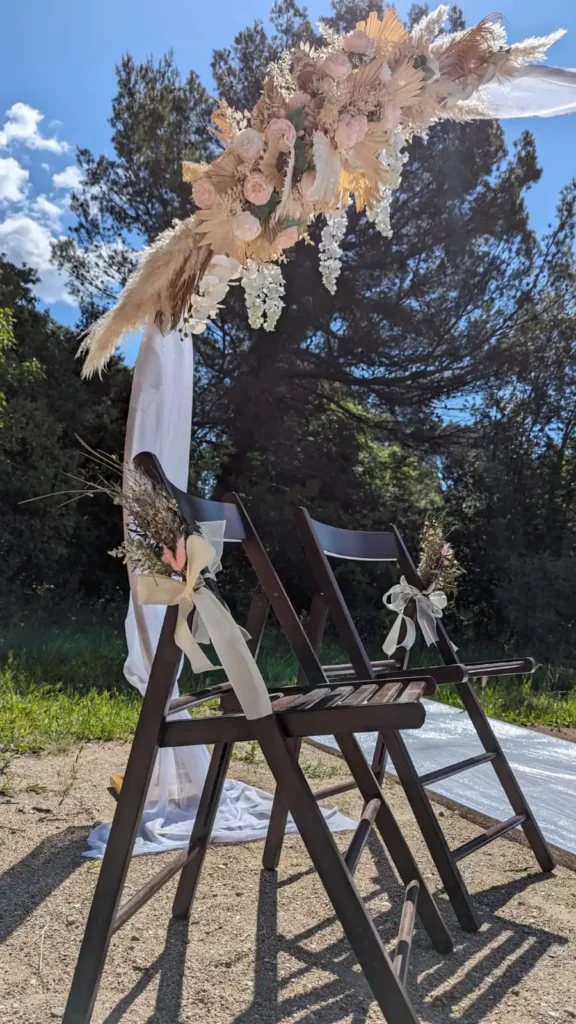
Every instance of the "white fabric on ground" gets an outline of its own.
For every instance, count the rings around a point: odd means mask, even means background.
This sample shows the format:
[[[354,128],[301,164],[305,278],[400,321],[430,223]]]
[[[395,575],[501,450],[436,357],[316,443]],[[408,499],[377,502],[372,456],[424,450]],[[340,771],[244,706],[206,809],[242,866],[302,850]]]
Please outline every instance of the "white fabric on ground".
[[[168,478],[182,490],[188,489],[193,383],[193,354],[191,342],[183,343],[176,332],[164,337],[156,328],[149,328],[142,341],[135,367],[126,436],[125,459],[129,461],[141,451],[149,451],[157,456]],[[209,754],[205,746],[160,749],[134,850],[134,854],[163,852],[187,846],[209,762]],[[225,784],[212,838],[223,842],[259,840],[266,835],[272,804],[272,794],[230,779]],[[164,607],[150,605],[142,607],[134,603],[134,586],[126,622],[128,656],[123,670],[128,681],[144,694],[165,613]],[[87,857],[103,857],[110,828],[106,823],[96,827],[89,835]],[[356,824],[334,810],[324,812],[332,831],[352,829]],[[172,720],[189,717],[186,711],[173,715]],[[286,831],[297,831],[291,818]]]
[[[504,83],[495,81],[481,88],[469,101],[471,105],[476,106],[479,98],[489,106],[485,117],[504,119],[533,116],[548,117],[576,112],[576,69],[567,69],[549,66],[527,65],[519,69],[514,78]]]
[[[529,729],[492,719],[491,724],[530,806],[547,840],[559,847],[576,854],[576,744]],[[403,737],[420,775],[484,752],[468,715],[457,708],[425,699],[426,721],[421,729],[403,731]],[[429,788],[463,805],[498,820],[505,820],[513,813],[491,765],[485,764],[440,782],[432,784]],[[376,734],[364,734],[356,737],[369,760],[375,750]],[[337,748],[333,737],[322,736],[314,739],[326,746]]]

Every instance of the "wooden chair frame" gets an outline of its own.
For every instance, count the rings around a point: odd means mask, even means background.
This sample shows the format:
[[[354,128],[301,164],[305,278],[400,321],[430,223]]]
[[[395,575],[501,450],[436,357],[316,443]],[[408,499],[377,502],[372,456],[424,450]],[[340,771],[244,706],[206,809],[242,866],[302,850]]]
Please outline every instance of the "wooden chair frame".
[[[469,679],[488,676],[521,674],[534,671],[534,662],[531,658],[465,665],[459,658],[442,622],[437,621],[438,650],[445,664],[424,669],[437,683],[454,685],[484,749],[483,753],[419,777],[403,738],[398,733],[379,736],[372,768],[381,783],[388,751],[460,924],[466,931],[476,931],[481,923],[457,863],[516,827],[521,827],[542,870],[549,873],[554,867],[554,859]],[[313,520],[305,508],[299,508],[295,514],[296,527],[319,589],[312,602],[308,636],[316,652],[320,652],[328,614],[332,617],[351,663],[322,667],[329,680],[345,682],[351,678],[381,680],[391,672],[396,677],[412,678],[422,670],[408,669],[408,652],[400,646],[391,660],[370,661],[329,561],[330,557],[376,562],[395,562],[410,585],[424,589],[415,565],[397,528],[392,526],[389,531],[369,532],[338,529]],[[426,791],[426,786],[485,763],[491,763],[513,811],[513,815],[457,849],[450,849]],[[269,859],[278,858],[284,830],[280,807],[277,811],[278,822],[270,839]]]
[[[436,950],[447,953],[453,947],[449,933],[379,785],[353,736],[357,732],[421,727],[425,716],[420,696],[434,684],[422,678],[404,686],[389,682],[374,686],[370,701],[353,701],[359,686],[324,685],[311,692],[302,688],[280,691],[274,698],[271,715],[250,721],[240,712],[229,682],[185,698],[171,699],[182,655],[173,638],[178,609],[170,606],[166,612],[94,896],[63,1020],[64,1024],[89,1024],[112,936],[174,875],[180,875],[173,906],[174,917],[189,917],[235,741],[257,740],[283,799],[289,809],[380,1008],[389,1024],[419,1024],[406,992],[406,978],[416,911]],[[213,743],[213,751],[188,850],[173,858],[122,906],[120,900],[159,748]],[[341,856],[294,753],[302,739],[319,731],[333,733],[364,800],[365,810],[345,856]],[[373,825],[377,828],[406,889],[395,955],[389,957],[353,881],[354,871]],[[225,518],[234,540],[250,543],[239,507],[211,502],[212,508],[172,488],[184,514],[195,519]],[[171,712],[217,697],[221,698],[222,714],[199,719],[168,721]],[[156,460],[147,454],[139,460],[155,478],[167,483]],[[292,605],[281,603],[283,616]]]

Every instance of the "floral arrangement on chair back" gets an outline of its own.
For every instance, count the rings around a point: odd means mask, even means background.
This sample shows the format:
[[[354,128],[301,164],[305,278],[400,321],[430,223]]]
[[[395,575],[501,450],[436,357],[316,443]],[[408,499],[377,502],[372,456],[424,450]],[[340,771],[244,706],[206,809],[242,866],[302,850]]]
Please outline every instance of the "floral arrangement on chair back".
[[[468,30],[449,34],[443,31],[449,8],[443,4],[408,31],[392,6],[381,17],[373,12],[350,33],[339,35],[323,27],[324,46],[303,45],[285,53],[269,68],[261,96],[252,111],[237,112],[221,100],[213,116],[213,132],[223,152],[209,164],[183,163],[183,178],[191,183],[196,212],[166,232],[145,253],[114,308],[94,325],[81,347],[87,352],[85,374],[101,369],[124,334],[152,320],[163,330],[181,328],[183,336],[202,333],[227,293],[231,281],[242,278],[251,326],[273,330],[282,309],[283,287],[281,264],[287,251],[301,239],[309,242],[308,225],[322,214],[326,219],[320,242],[320,267],[325,286],[334,294],[340,269],[341,244],[347,227],[346,211],[351,198],[385,236],[390,234],[390,201],[399,185],[408,142],[442,118],[465,120],[484,116],[481,88],[495,78],[508,79],[525,63],[541,60],[548,48],[563,32],[508,46],[501,17],[489,16]]]

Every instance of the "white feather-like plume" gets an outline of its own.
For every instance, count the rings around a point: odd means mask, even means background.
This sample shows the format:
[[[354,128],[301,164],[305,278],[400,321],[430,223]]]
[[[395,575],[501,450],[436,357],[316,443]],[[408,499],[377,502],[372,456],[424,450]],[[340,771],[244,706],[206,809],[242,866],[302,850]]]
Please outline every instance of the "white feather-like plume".
[[[139,263],[120,295],[116,305],[95,323],[83,341],[78,354],[85,354],[82,376],[89,377],[102,370],[125,335],[142,327],[148,322],[156,321],[162,329],[176,326],[211,255],[209,247],[199,244],[194,219],[190,217],[160,235],[154,244],[141,253]]]

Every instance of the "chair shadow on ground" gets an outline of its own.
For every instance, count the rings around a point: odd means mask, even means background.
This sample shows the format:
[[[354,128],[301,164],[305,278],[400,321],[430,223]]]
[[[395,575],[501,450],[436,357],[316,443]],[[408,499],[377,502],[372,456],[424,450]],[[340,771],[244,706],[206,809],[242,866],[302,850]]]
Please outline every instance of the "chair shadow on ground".
[[[421,926],[415,936],[408,987],[420,1020],[450,1021],[460,1004],[466,999],[465,1024],[480,1024],[510,990],[516,988],[542,957],[554,946],[567,944],[563,936],[534,925],[519,924],[498,913],[514,897],[550,876],[534,873],[488,889],[476,896],[478,908],[486,914],[487,926],[474,936],[461,932],[443,893],[436,897],[455,940],[455,951],[446,957],[433,951]],[[319,949],[310,947],[336,922],[332,914],[315,923],[312,905],[310,926],[289,938],[278,933],[278,897],[315,870],[311,867],[279,881],[275,873],[262,870],[259,884],[253,998],[250,1006],[235,1017],[231,1024],[277,1024],[297,1015],[300,1024],[334,1024],[346,1018],[351,1024],[365,1024],[372,997],[345,937],[329,940]],[[45,839],[37,847],[0,877],[0,943],[6,940],[81,864],[89,829],[72,826]],[[101,1024],[121,1024],[127,1012],[157,975],[159,980],[155,1008],[144,1024],[161,1024],[179,1021],[185,972],[195,968],[186,962],[189,923],[173,920],[168,923],[164,950],[142,973],[132,988],[114,1007]],[[396,934],[403,892],[374,834],[367,842],[374,870],[370,892],[362,893],[374,913],[374,901],[385,893],[391,908],[375,913],[374,921],[388,949]],[[287,955],[299,965],[281,974],[278,959]],[[325,979],[311,987],[306,982],[306,975],[322,971]],[[443,997],[442,1009],[429,1003],[438,992]],[[300,991],[292,992],[296,982]]]
[[[486,926],[476,935],[465,934],[458,926],[444,894],[437,895],[440,908],[452,931],[455,943],[455,950],[446,957],[432,950],[424,930],[420,926],[415,937],[409,975],[409,991],[420,1020],[450,1021],[461,1003],[466,999],[465,1024],[480,1024],[511,990],[517,988],[540,959],[548,954],[551,948],[567,941],[563,936],[539,927],[517,923],[497,913],[515,896],[550,876],[542,874],[531,874],[480,893],[477,898],[479,909],[489,908]],[[334,1024],[345,1019],[352,1024],[365,1024],[371,1002],[371,995],[346,939],[329,942],[321,949],[309,949],[308,942],[334,924],[333,915],[289,938],[279,935],[276,927],[278,890],[299,880],[303,872],[277,884],[273,876],[263,871],[261,875],[256,943],[257,957],[252,1004],[234,1019],[233,1024],[276,1024],[298,1015],[299,1024]],[[395,938],[403,893],[376,838],[372,836],[368,842],[375,870],[375,883],[371,891],[363,894],[369,907],[378,896],[385,894],[390,898],[391,908],[374,916],[375,923],[388,949]],[[284,953],[302,965],[279,977],[278,956]],[[313,971],[325,971],[326,981],[307,990],[305,975]],[[293,995],[288,991],[298,978],[304,991]],[[442,1003],[432,1004],[431,998],[441,994]]]
[[[71,826],[45,838],[29,853],[0,876],[0,944],[7,940],[59,886],[83,864],[82,854],[86,848],[90,828],[85,826]]]

